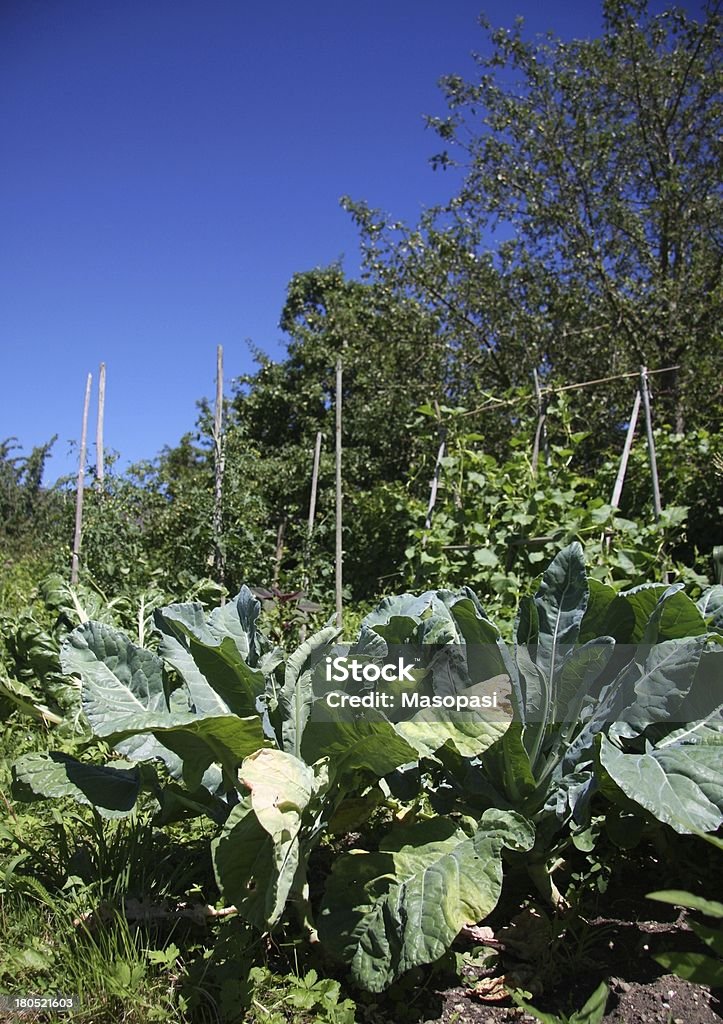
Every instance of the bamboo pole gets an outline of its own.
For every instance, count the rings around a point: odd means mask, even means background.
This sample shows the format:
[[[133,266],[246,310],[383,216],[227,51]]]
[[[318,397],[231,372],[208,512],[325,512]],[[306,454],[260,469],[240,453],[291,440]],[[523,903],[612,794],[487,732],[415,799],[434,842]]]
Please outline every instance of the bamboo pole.
[[[322,432],[317,432],[315,446],[313,462],[310,500],[308,517],[307,534],[308,538],[311,538],[313,531],[317,498],[318,481],[322,438]]]
[[[538,412],[538,419],[533,446],[532,461],[532,474],[536,477],[539,458],[540,446],[544,450],[546,466],[550,466],[550,458],[547,440],[545,424],[546,418],[546,410],[536,368],[533,371],[533,380]]]
[[[309,568],[311,545],[311,540],[313,533],[317,496],[321,449],[323,434],[319,431],[316,436],[313,461],[306,541],[304,547],[304,572],[302,576],[302,589],[305,593],[309,586]],[[306,638],[306,624],[302,623],[299,632],[299,643],[303,643]]]
[[[82,530],[83,502],[88,418],[92,381],[92,374],[89,373],[87,377],[83,410],[78,474],[77,479],[75,525],[71,567],[71,584],[74,585],[78,582],[79,564]]]
[[[436,504],[441,468],[441,464],[444,457],[446,446],[446,442],[443,438],[440,442],[438,450],[432,479],[430,482],[430,495],[425,522],[425,530],[431,529],[432,514]]]
[[[431,530],[432,514],[436,503],[441,472],[441,465],[445,454],[446,446],[446,431],[441,422],[441,414],[438,402],[435,400],[435,408],[439,429],[439,445],[432,478],[430,482],[430,495],[425,522],[425,531]],[[427,539],[427,534],[425,533],[422,544],[423,549],[426,545]]]
[[[225,459],[223,429],[223,346],[217,345],[216,374],[216,392],[213,434],[214,458],[214,494],[213,517],[213,562],[219,582],[223,583],[224,569],[225,571],[222,541],[223,520],[222,513],[223,482],[225,466]]]
[[[343,499],[342,482],[342,398],[343,364],[341,355],[338,355],[336,365],[335,437],[335,473],[336,495],[335,550],[335,583],[336,625],[341,630],[343,622],[343,559],[342,536],[342,503]]]
[[[625,441],[618,472],[613,490],[610,504],[615,508],[619,507],[621,497],[629,459],[631,451],[638,418],[641,401],[641,396],[640,389],[636,392]]]
[[[648,449],[652,480],[654,512],[656,521],[660,519],[662,508],[661,503],[655,446],[654,441],[650,403],[650,397],[648,385],[648,372],[646,366],[641,366],[640,370],[641,388],[642,398],[645,416]]]
[[[106,385],[106,364],[101,361],[99,370],[98,411],[96,438],[96,485],[98,490],[102,492],[104,488],[104,440],[103,436],[104,426],[105,391]]]
[[[273,586],[277,587],[279,580],[282,558],[283,558],[284,542],[286,524],[286,520],[284,517],[279,524],[277,531],[276,547],[275,552],[273,578]]]

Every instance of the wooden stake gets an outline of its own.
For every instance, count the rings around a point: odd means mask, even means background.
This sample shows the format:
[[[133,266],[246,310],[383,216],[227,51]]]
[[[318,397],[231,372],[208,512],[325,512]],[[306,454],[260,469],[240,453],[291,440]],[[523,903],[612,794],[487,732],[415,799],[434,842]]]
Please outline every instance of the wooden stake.
[[[615,508],[619,508],[620,500],[622,492],[629,458],[632,446],[638,418],[641,400],[641,394],[639,390],[635,394],[634,404],[631,414],[618,472],[613,490],[610,504]]]
[[[646,366],[641,366],[640,371],[642,398],[645,416],[649,458],[652,478],[654,513],[657,522],[660,518],[662,508],[661,503],[658,474],[650,405],[650,398],[648,384],[648,372]]]
[[[304,571],[302,577],[302,590],[306,592],[309,586],[309,569],[311,546],[311,540],[313,533],[318,486],[321,448],[323,436],[322,432],[317,432],[314,451],[309,508],[308,516],[306,541],[304,545]],[[303,643],[306,638],[306,624],[302,623],[299,630],[299,643]]]
[[[273,584],[275,588],[278,584],[283,555],[286,520],[284,517],[280,523],[277,532],[273,579]]]
[[[308,538],[312,537],[317,497],[318,482],[322,436],[322,432],[317,432],[314,453],[312,474],[310,499],[308,519],[307,534]]]
[[[98,413],[96,437],[96,485],[98,490],[102,492],[104,488],[104,443],[103,439],[104,421],[105,392],[106,382],[106,366],[104,362],[100,362],[99,372]]]
[[[441,467],[441,463],[445,453],[446,443],[443,439],[439,446],[432,479],[430,483],[430,497],[425,522],[425,529],[429,530],[431,526],[432,513],[436,503]]]
[[[446,446],[446,431],[441,422],[441,414],[438,402],[435,401],[435,407],[439,428],[439,434],[440,442],[437,455],[432,479],[430,483],[430,497],[425,522],[425,531],[429,531],[431,527],[432,515],[436,502],[441,471],[441,464],[444,457]],[[426,546],[427,536],[425,532],[422,544],[423,548]]]
[[[546,410],[540,385],[537,370],[533,368],[533,379],[538,411],[538,419],[533,446],[532,461],[532,474],[536,477],[540,449],[541,445],[544,452],[546,465],[550,466],[550,457],[547,442],[545,423],[546,419]]]
[[[86,454],[88,417],[92,382],[92,374],[89,373],[87,377],[84,401],[77,482],[75,526],[71,568],[71,584],[74,585],[78,582],[80,549],[81,545],[84,483]]]
[[[336,394],[335,411],[336,415],[335,434],[335,465],[336,487],[336,527],[335,550],[335,585],[336,607],[336,625],[341,630],[343,619],[343,602],[342,598],[343,586],[342,512],[342,393],[343,365],[341,355],[339,355],[336,364]]]
[[[217,580],[222,583],[225,569],[222,542],[223,523],[222,512],[223,483],[225,464],[223,429],[223,348],[220,344],[217,348],[216,383],[216,392],[213,434],[215,480],[214,491],[213,520],[213,562],[217,575]]]

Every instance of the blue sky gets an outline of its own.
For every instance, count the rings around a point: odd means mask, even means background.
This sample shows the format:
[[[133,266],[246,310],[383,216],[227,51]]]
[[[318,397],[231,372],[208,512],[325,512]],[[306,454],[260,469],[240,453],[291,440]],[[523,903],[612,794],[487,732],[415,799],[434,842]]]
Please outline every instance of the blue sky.
[[[436,137],[424,127],[423,114],[444,112],[436,82],[443,73],[472,73],[471,51],[485,46],[476,18],[483,8],[494,24],[510,25],[516,14],[524,14],[530,34],[550,29],[566,37],[598,34],[601,8],[597,2],[479,2],[475,0],[390,0],[367,3],[211,0],[2,0],[0,18],[0,440],[15,434],[26,450],[59,434],[46,478],[74,471],[86,374],[107,362],[106,443],[121,455],[121,465],[154,455],[195,425],[195,400],[213,394],[216,344],[225,346],[226,382],[254,367],[246,338],[275,358],[284,355],[278,320],[291,274],[342,258],[349,275],[358,271],[357,233],[338,201],[346,193],[409,221],[454,190],[452,178],[428,168]]]

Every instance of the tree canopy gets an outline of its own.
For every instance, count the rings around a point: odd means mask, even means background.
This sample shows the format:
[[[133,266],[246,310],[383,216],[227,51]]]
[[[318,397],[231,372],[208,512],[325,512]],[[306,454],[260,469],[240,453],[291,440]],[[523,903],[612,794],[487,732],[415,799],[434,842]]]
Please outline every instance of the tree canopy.
[[[449,113],[428,119],[445,147],[433,159],[438,168],[456,168],[462,184],[446,204],[429,212],[412,228],[395,223],[362,203],[347,202],[361,229],[368,273],[436,311],[448,341],[456,399],[475,402],[484,388],[504,389],[528,382],[533,367],[551,382],[566,383],[637,370],[642,363],[652,368],[679,366],[660,381],[660,407],[666,419],[680,431],[687,419],[698,422],[716,407],[709,380],[720,338],[721,288],[721,198],[719,164],[721,60],[718,10],[707,6],[702,22],[675,8],[652,16],[643,0],[608,0],[604,6],[604,32],[599,38],[565,41],[552,37],[526,40],[521,19],[510,29],[494,29],[483,19],[486,43],[473,80],[450,74],[441,82]],[[591,397],[597,415],[622,389],[612,386]],[[612,400],[610,423],[619,423],[622,409]]]

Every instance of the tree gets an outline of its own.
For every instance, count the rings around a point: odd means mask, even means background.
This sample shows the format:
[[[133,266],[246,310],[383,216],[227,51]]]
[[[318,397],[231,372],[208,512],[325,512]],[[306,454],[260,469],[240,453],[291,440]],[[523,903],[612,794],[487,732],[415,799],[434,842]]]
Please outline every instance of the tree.
[[[520,19],[510,31],[483,24],[489,45],[476,60],[478,74],[473,82],[453,74],[442,81],[449,116],[428,119],[446,146],[433,160],[438,167],[456,168],[462,179],[458,193],[444,206],[429,212],[414,230],[392,223],[362,204],[346,203],[361,227],[368,273],[400,293],[414,296],[439,316],[440,332],[448,338],[448,377],[456,399],[475,404],[490,388],[498,392],[527,382],[533,367],[549,380],[561,383],[637,370],[641,363],[653,368],[681,365],[658,382],[662,412],[680,431],[686,420],[700,423],[720,398],[711,387],[721,312],[721,203],[717,141],[720,137],[720,48],[718,8],[707,7],[700,23],[677,8],[652,16],[643,0],[606,0],[602,37],[568,42],[553,38],[527,42]],[[607,421],[612,431],[626,418],[630,389],[614,385],[584,396],[586,415]],[[504,240],[494,244],[495,229]]]
[[[44,469],[57,435],[43,445],[34,447],[28,456],[11,454],[20,447],[12,437],[0,442],[0,542],[10,555],[16,549],[41,542],[51,544],[46,535],[54,531],[53,540],[59,532],[58,521],[63,504],[62,497],[57,489],[43,488],[42,481]]]
[[[416,302],[394,294],[382,283],[368,284],[347,279],[338,265],[293,275],[279,323],[289,338],[287,358],[277,364],[265,359],[257,373],[241,379],[233,403],[232,421],[258,448],[263,461],[264,493],[274,524],[285,523],[285,546],[297,555],[284,563],[292,579],[303,575],[300,557],[306,548],[306,524],[313,448],[318,430],[326,436],[319,481],[318,520],[312,553],[316,561],[311,575],[322,584],[333,565],[334,472],[333,461],[335,366],[338,353],[343,353],[345,524],[345,575],[356,598],[377,592],[379,575],[391,573],[403,561],[407,524],[404,511],[400,523],[400,496],[410,463],[414,460],[423,441],[410,427],[419,405],[444,393],[444,354],[433,317]]]

